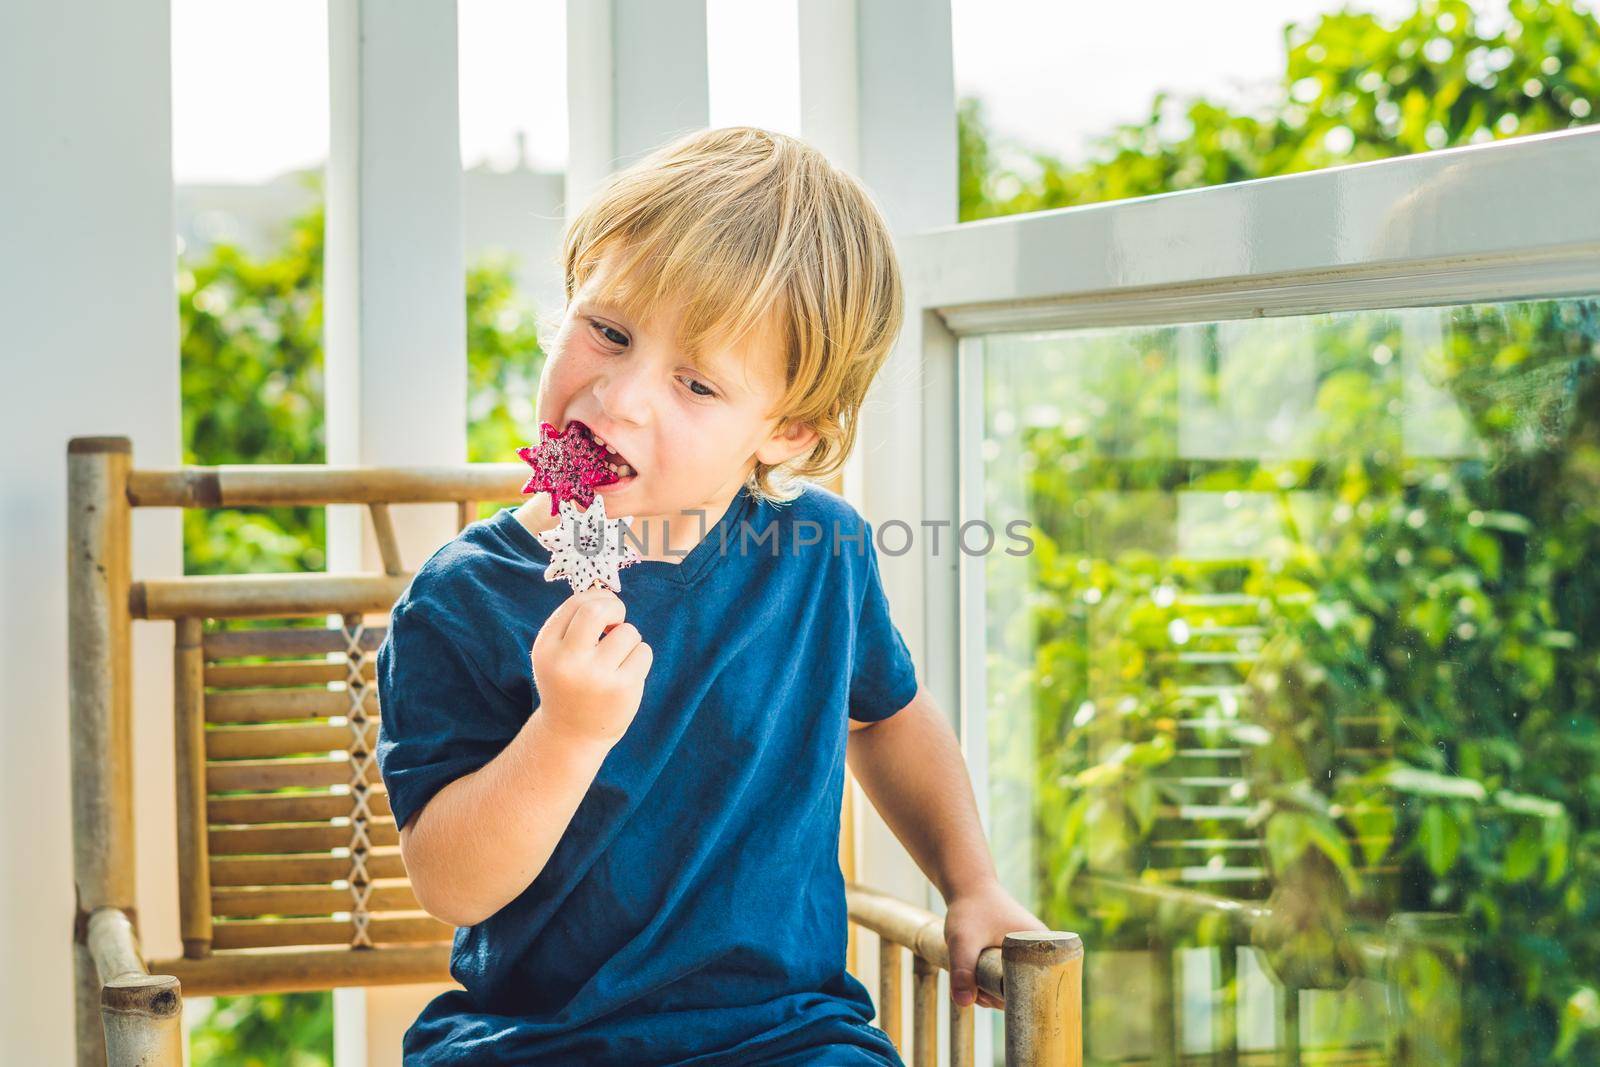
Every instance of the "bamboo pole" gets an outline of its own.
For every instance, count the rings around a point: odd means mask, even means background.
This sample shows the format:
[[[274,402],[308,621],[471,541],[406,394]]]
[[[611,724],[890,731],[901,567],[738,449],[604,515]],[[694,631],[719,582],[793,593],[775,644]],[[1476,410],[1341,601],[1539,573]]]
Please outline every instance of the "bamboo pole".
[[[350,902],[349,890],[328,886],[279,886],[263,887],[220,888],[213,892],[212,906],[215,916],[230,918],[252,918],[267,915],[290,916],[325,916],[348,910]],[[423,910],[408,882],[391,880],[373,888],[370,903],[374,912]]]
[[[248,824],[319,821],[348,816],[350,809],[349,793],[329,791],[319,792],[247,794],[209,798],[207,802],[207,817],[210,823],[227,824]],[[393,816],[386,792],[375,788],[369,798],[369,804],[376,816]]]
[[[349,858],[333,855],[323,856],[311,855],[289,856],[276,855],[213,858],[211,865],[211,880],[214,887],[232,887],[278,885],[297,885],[331,883],[347,876],[350,867]],[[403,861],[397,849],[374,849],[367,861],[369,874],[375,879],[407,877]]]
[[[243,724],[342,716],[349,714],[350,702],[344,691],[322,689],[279,689],[272,691],[211,692],[206,699],[207,722]],[[239,665],[211,665],[206,668],[205,681],[208,686],[263,686],[320,685],[344,680],[348,675],[348,668],[336,662]],[[375,714],[380,707],[377,695],[369,692],[368,709]]]
[[[67,536],[69,715],[76,916],[76,1046],[80,1064],[103,1064],[105,1053],[96,968],[87,942],[89,916],[100,908],[114,908],[130,914],[135,905],[131,728],[129,583],[131,579],[130,509],[125,491],[131,465],[131,442],[125,437],[75,437],[68,442]]]
[[[412,503],[449,503],[467,499],[487,501],[522,499],[519,491],[527,473],[526,465],[519,463],[476,463],[439,467],[403,467],[293,464],[287,465],[257,464],[146,468],[134,472],[127,489],[131,504],[137,507],[228,508],[248,506],[316,506],[328,504]]]
[[[949,1038],[951,1067],[974,1067],[975,1059],[975,1014],[973,1005],[957,1006],[952,1002],[950,1019]]]
[[[391,514],[387,503],[371,502],[369,508],[374,534],[384,565],[384,572],[389,575],[400,575],[403,571],[403,563]]]
[[[357,955],[363,955],[368,949],[355,950],[349,947],[356,924],[354,919],[311,918],[307,919],[247,919],[216,923],[213,932],[213,944],[217,950],[280,947],[288,948],[335,944],[344,946]],[[372,942],[386,943],[450,942],[454,934],[454,928],[426,914],[407,915],[402,913],[370,917],[367,924]]]
[[[185,616],[216,618],[273,617],[325,615],[352,611],[387,612],[405,589],[412,576],[363,573],[339,574],[313,573],[268,573],[264,574],[191,576],[139,581],[132,586],[130,597],[133,616],[142,619],[174,619]]]
[[[352,726],[314,721],[312,724],[244,725],[215,728],[207,732],[204,743],[206,757],[215,760],[285,757],[298,756],[310,753],[326,753],[346,747],[352,741]],[[363,727],[371,743],[375,742],[378,726],[376,719]]]
[[[218,856],[229,855],[299,853],[326,853],[335,848],[348,847],[351,840],[351,826],[329,822],[277,825],[250,825],[213,827],[208,832],[210,854]],[[393,818],[372,820],[367,828],[370,844],[378,846],[398,846],[399,836]]]
[[[207,779],[211,790],[217,792],[241,790],[270,790],[291,787],[328,786],[347,783],[348,777],[348,759],[307,757],[261,760],[212,761],[207,764]]]
[[[204,695],[203,626],[200,619],[188,617],[177,620],[174,659],[175,726],[175,764],[180,925],[185,956],[200,957],[210,953],[211,923],[205,768],[206,752]]]
[[[1010,1065],[1051,1065],[1055,1067],[1082,1067],[1082,998],[1083,946],[1077,935],[1063,932],[1029,932],[1006,935],[1003,945],[1006,1063]]]
[[[332,628],[284,627],[208,633],[202,638],[206,661],[212,661],[235,657],[256,656],[290,657],[301,656],[319,656],[329,653],[347,651],[348,639],[340,630]],[[381,625],[367,626],[362,636],[362,647],[369,651],[377,651],[385,635],[385,627]]]
[[[879,937],[879,1026],[888,1036],[897,1049],[904,1051],[903,1034],[903,976],[905,948],[889,939]]]
[[[938,996],[938,982],[939,968],[921,956],[913,956],[913,1027],[912,1050],[914,1067],[937,1067]]]
[[[386,945],[355,951],[344,945],[299,949],[266,949],[217,954],[196,961],[182,958],[153,961],[154,969],[177,976],[189,996],[207,996],[324,990],[337,987],[452,982],[448,964],[452,945],[447,941],[428,945]]]
[[[205,709],[206,721],[236,725],[292,720],[296,718],[323,718],[346,717],[350,712],[350,697],[336,689],[288,689],[275,693],[260,693],[256,691],[241,693],[212,693],[206,696]],[[368,692],[365,703],[368,715],[378,714],[378,695]],[[337,681],[348,674],[336,677],[326,664],[322,664],[323,681]]]
[[[99,997],[104,1043],[104,1061],[111,1067],[181,1067],[183,1061],[182,1006],[181,989],[177,979],[169,975],[152,975],[146,971],[132,924],[122,910],[108,907],[96,909],[87,920],[87,942],[101,988]]]

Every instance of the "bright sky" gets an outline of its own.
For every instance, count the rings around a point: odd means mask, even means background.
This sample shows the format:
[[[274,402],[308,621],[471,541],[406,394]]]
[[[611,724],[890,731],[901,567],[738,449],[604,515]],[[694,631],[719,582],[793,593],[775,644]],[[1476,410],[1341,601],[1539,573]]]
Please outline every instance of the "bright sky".
[[[1282,66],[1282,24],[1342,5],[1346,0],[1227,0],[1224,19],[1217,4],[1180,0],[951,0],[957,91],[982,95],[996,132],[1074,157],[1096,135],[1140,116],[1156,89],[1226,95],[1271,77]],[[328,119],[326,0],[173,0],[174,169],[178,182],[257,181],[326,159]],[[458,0],[462,161],[508,168],[516,159],[515,132],[524,131],[532,165],[558,170],[565,162],[565,0]],[[748,42],[791,38],[797,0],[707,0],[712,125],[749,122],[792,131],[795,125],[794,50],[763,51]],[[1354,7],[1389,14],[1412,9],[1417,0],[1356,0]]]

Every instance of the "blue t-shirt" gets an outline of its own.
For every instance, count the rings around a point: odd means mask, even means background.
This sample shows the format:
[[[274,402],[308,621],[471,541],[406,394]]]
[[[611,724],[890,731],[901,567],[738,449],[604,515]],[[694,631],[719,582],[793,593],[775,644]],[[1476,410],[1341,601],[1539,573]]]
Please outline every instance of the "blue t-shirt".
[[[545,867],[521,894],[481,924],[456,930],[450,972],[464,987],[433,999],[404,1037],[407,1064],[849,1065],[902,1063],[884,1032],[869,1023],[875,1011],[866,988],[845,970],[847,914],[838,850],[848,718],[880,721],[910,703],[919,688],[913,660],[888,611],[869,525],[843,497],[808,483],[796,500],[777,506],[741,489],[720,519],[707,515],[703,540],[680,561],[646,560],[621,570],[621,600],[654,656],[637,715],[605,760]],[[469,526],[425,562],[395,606],[377,661],[382,716],[377,755],[397,825],[404,825],[447,783],[484,765],[502,750],[539,706],[529,652],[541,624],[572,592],[566,580],[545,581],[549,553],[508,507]]]

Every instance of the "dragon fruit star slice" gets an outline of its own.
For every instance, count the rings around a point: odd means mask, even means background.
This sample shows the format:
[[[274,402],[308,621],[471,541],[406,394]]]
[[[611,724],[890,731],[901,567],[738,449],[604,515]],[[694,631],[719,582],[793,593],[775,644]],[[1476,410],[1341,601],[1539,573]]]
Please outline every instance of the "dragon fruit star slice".
[[[563,433],[547,422],[540,424],[540,443],[536,446],[525,446],[517,450],[517,455],[533,469],[533,474],[521,491],[525,495],[544,491],[550,494],[552,516],[557,515],[563,502],[571,501],[586,511],[595,499],[594,488],[618,482],[620,478],[606,463],[606,450],[595,441],[589,428],[581,421],[571,420]]]
[[[603,585],[617,593],[621,592],[619,571],[642,560],[624,535],[624,530],[631,525],[632,517],[612,519],[606,516],[604,496],[596,496],[588,508],[580,509],[570,501],[561,504],[561,521],[556,527],[535,535],[552,557],[545,574],[546,581],[567,580],[575,595],[595,585]]]

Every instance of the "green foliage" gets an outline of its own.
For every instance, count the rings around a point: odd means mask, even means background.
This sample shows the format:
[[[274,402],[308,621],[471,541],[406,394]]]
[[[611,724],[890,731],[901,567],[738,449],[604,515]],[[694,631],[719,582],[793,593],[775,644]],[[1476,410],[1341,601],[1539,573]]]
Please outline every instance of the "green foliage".
[[[517,293],[514,282],[515,261],[501,254],[493,254],[469,266],[467,276],[468,332],[468,462],[514,462],[516,448],[535,440],[534,403],[545,358],[538,340],[538,315]]]
[[[285,463],[325,463],[322,345],[323,307],[323,211],[320,205],[292,223],[280,251],[261,261],[231,244],[216,245],[201,259],[180,263],[178,275],[184,463],[206,464]],[[185,567],[188,574],[315,571],[324,569],[324,509],[264,508],[247,511],[184,511]]]
[[[986,133],[981,103],[970,97],[960,105],[960,217],[963,221],[1203,187],[1577,126],[1600,120],[1600,27],[1588,4],[1575,0],[1509,0],[1509,20],[1477,16],[1468,0],[1422,0],[1412,14],[1391,26],[1375,15],[1347,10],[1286,27],[1287,60],[1267,108],[1245,115],[1216,100],[1155,95],[1146,115],[1099,141],[1091,159],[1076,165],[1039,151],[1019,151],[1019,165],[1001,165]]]
[[[331,995],[324,993],[293,993],[256,996],[216,998],[211,1012],[196,1024],[190,1036],[191,1063],[208,1067],[329,1067],[333,1058],[333,1023]]]
[[[1600,905],[1587,890],[1600,870],[1600,530],[1600,302],[1572,300],[1319,316],[1287,321],[1064,333],[985,342],[989,420],[997,449],[988,470],[990,515],[1027,511],[1036,548],[1027,562],[989,556],[992,606],[990,639],[990,746],[995,822],[1032,821],[1002,867],[1026,869],[1047,922],[1086,933],[1093,948],[1216,944],[1224,932],[1177,913],[1145,918],[1076,884],[1083,870],[1147,882],[1176,882],[1182,867],[1266,865],[1268,876],[1217,884],[1223,895],[1269,899],[1275,917],[1261,944],[1278,979],[1296,986],[1341,989],[1362,967],[1347,936],[1398,913],[1441,912],[1460,917],[1469,962],[1457,978],[1469,1062],[1592,1062],[1600,1042],[1585,1005],[1600,965]],[[1227,751],[1243,753],[1238,792],[1206,792],[1235,778]],[[1406,957],[1422,976],[1439,960]]]

